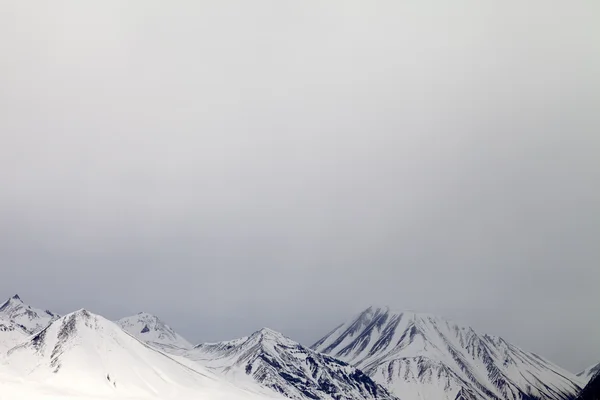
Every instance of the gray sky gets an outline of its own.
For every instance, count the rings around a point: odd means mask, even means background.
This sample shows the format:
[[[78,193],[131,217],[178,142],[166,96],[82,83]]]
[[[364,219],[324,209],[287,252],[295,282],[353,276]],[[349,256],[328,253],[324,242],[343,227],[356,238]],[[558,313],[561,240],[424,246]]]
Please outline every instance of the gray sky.
[[[308,345],[347,318],[373,303],[443,315],[501,336],[577,372],[600,359],[600,33],[600,3],[593,1],[436,2],[274,1],[124,2],[3,2],[0,23],[0,296],[20,293],[26,302],[62,313],[84,307],[113,319],[143,310],[157,314],[193,342],[231,339],[266,325]]]

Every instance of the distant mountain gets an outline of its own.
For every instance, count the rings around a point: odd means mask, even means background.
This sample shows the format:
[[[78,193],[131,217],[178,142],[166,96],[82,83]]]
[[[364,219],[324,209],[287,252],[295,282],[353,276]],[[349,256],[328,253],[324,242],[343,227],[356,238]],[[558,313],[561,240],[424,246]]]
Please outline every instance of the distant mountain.
[[[580,391],[579,381],[577,377],[534,354],[525,352],[501,338],[478,333],[469,327],[463,326],[442,318],[424,314],[393,312],[386,307],[380,308],[370,307],[346,323],[340,325],[311,347],[315,350],[339,358],[362,370],[376,381],[388,387],[396,395],[404,399],[465,399],[508,400],[531,399],[565,400],[571,398]]]
[[[63,317],[29,306],[16,294],[0,306],[0,398],[20,399],[41,398],[136,398],[170,400],[205,398],[216,399],[291,398],[297,400],[534,400],[538,399],[559,400],[598,400],[600,365],[589,368],[576,376],[532,353],[528,353],[498,337],[478,333],[471,328],[433,315],[396,312],[383,308],[370,307],[351,320],[339,326],[308,349],[275,331],[265,328],[243,338],[223,342],[192,345],[156,316],[142,313],[113,322],[82,309]],[[581,390],[584,380],[593,376],[586,388]]]
[[[17,294],[7,300],[4,304],[0,306],[0,319],[7,321],[11,321],[20,326],[30,334],[36,333],[42,330],[51,322],[59,318],[60,316],[51,312],[51,311],[34,308],[24,303]]]
[[[174,359],[143,343],[127,333],[114,323],[84,310],[79,310],[57,320],[22,344],[9,350],[6,357],[0,361],[0,372],[26,379],[30,388],[39,385],[49,385],[45,392],[67,394],[76,398],[83,396],[97,398],[128,398],[191,399],[195,398],[236,399],[249,399],[257,397],[247,391],[243,391],[193,363]]]
[[[596,371],[582,391],[579,394],[576,398],[578,400],[600,400],[600,371]]]
[[[192,345],[190,343],[157,317],[151,314],[140,312],[138,314],[120,319],[116,323],[123,329],[137,338],[147,343],[168,351],[170,350],[191,349]]]
[[[600,363],[598,363],[577,374],[577,376],[581,378],[586,384],[590,381],[593,376],[600,372]]]
[[[348,399],[359,400],[366,399],[397,400],[382,386],[378,385],[362,372],[347,364],[332,357],[320,354],[305,347],[275,331],[264,328],[247,337],[223,342],[202,344],[185,353],[186,357],[229,377],[235,382],[249,377],[278,393],[293,399],[337,400]]]

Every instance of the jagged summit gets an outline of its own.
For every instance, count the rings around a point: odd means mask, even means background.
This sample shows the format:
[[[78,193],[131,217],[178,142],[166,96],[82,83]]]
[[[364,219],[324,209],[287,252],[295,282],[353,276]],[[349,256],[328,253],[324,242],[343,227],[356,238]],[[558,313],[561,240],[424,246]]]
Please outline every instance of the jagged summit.
[[[264,338],[270,340],[281,341],[279,342],[292,341],[281,333],[272,329],[264,327],[257,331],[253,333],[250,337],[254,337],[252,336]]]
[[[0,312],[7,309],[7,308],[14,307],[18,305],[23,303],[21,299],[18,294],[15,294],[7,299],[0,307]]]
[[[137,338],[152,345],[157,346],[164,350],[171,350],[188,349],[192,347],[191,344],[155,315],[145,312],[140,312],[133,316],[122,318],[116,322],[121,328]]]
[[[269,328],[263,328],[246,337],[223,342],[201,344],[183,354],[188,358],[223,374],[238,382],[250,377],[257,382],[286,397],[302,400],[309,398],[317,400],[350,399],[376,399],[397,400],[382,386],[377,384],[360,371],[343,362],[311,350]]]
[[[262,334],[271,335],[283,336],[281,333],[276,331],[272,329],[267,327],[264,327],[255,332]]]
[[[429,319],[442,321],[450,323],[455,323],[442,316],[426,312],[417,311],[409,309],[403,310],[392,308],[388,306],[382,305],[372,305],[367,308],[359,313],[358,312],[358,316],[362,316],[368,320],[374,317],[381,316],[396,316],[401,315],[405,318],[412,319]]]
[[[66,317],[78,317],[84,319],[82,320],[87,320],[93,316],[91,315],[97,316],[84,308],[81,308],[66,315],[64,316]]]
[[[20,304],[18,303],[22,304],[23,302],[18,294],[15,294],[7,299],[0,307],[0,311],[5,308],[10,306],[11,305]]]
[[[404,397],[419,396],[425,393],[434,398],[454,400],[455,398],[502,399],[539,398],[561,400],[579,391],[579,380],[568,372],[531,353],[527,353],[497,337],[479,334],[470,327],[458,324],[444,318],[422,313],[392,311],[387,307],[369,307],[352,319],[336,328],[312,346],[315,350],[334,356],[359,368],[377,381],[388,385],[397,396]]]
[[[298,346],[299,344],[281,333],[272,329],[264,327],[254,332],[251,335],[231,340],[218,342],[211,342],[201,343],[193,347],[193,349],[200,349],[204,352],[212,353],[232,349],[238,352],[240,348],[251,348],[255,350],[259,348],[266,348],[271,349],[277,346]]]
[[[143,317],[145,317],[153,319],[158,319],[158,317],[150,313],[143,311],[141,311],[136,314],[137,315]]]
[[[51,322],[60,316],[48,310],[43,310],[32,307],[24,303],[19,295],[16,294],[7,299],[0,307],[0,319],[13,322],[22,327],[30,334],[36,333],[43,329]]]

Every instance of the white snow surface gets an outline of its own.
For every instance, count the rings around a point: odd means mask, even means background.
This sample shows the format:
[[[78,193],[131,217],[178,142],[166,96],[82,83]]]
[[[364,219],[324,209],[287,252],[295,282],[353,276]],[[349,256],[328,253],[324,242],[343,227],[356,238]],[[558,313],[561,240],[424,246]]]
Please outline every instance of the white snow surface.
[[[394,312],[386,307],[370,307],[351,320],[339,326],[311,347],[316,350],[347,362],[362,370],[377,381],[385,385],[399,398],[428,400],[441,399],[496,399],[517,400],[526,395],[545,399],[562,400],[576,395],[581,388],[581,380],[571,373],[532,353],[528,353],[498,337],[477,333],[473,329],[436,316],[406,312]]]
[[[113,322],[82,309],[61,318],[53,313],[30,307],[16,295],[0,305],[0,400],[38,399],[47,400],[102,400],[241,399],[282,398],[280,394],[299,400],[314,398],[329,400],[341,394],[343,398],[361,399],[444,400],[516,400],[523,396],[555,400],[572,398],[600,368],[600,364],[590,367],[576,376],[532,353],[526,352],[498,337],[478,333],[471,328],[431,315],[392,311],[385,307],[371,307],[332,331],[309,349],[266,327],[247,337],[224,342],[202,344],[195,347],[154,315],[142,313]]]
[[[175,352],[180,349],[188,349],[192,348],[192,344],[185,339],[157,317],[149,313],[141,312],[138,314],[120,319],[116,323],[123,329],[140,340],[169,352]]]
[[[0,399],[146,399],[150,400],[191,399],[252,399],[265,398],[250,390],[243,390],[220,378],[198,365],[187,360],[177,360],[140,341],[123,330],[115,323],[85,310],[79,310],[55,321],[45,329],[10,350],[0,359]]]
[[[26,340],[29,334],[24,328],[12,321],[0,319],[0,354],[3,354],[11,348],[22,342]]]
[[[30,334],[36,333],[42,330],[50,323],[60,317],[60,316],[51,312],[52,311],[38,309],[25,304],[18,295],[14,295],[0,306],[0,319],[12,322],[20,326]]]
[[[387,400],[397,400],[387,390],[353,367],[336,359],[313,351],[286,337],[282,334],[267,328],[263,328],[249,336],[225,342],[200,344],[183,355],[225,376],[240,385],[252,379],[268,388],[289,398],[301,400],[310,398],[327,400],[338,399],[372,400],[376,399]]]
[[[591,379],[592,377],[598,373],[600,373],[600,363],[594,365],[589,367],[583,371],[576,375],[581,379],[581,380],[584,385],[588,383]]]

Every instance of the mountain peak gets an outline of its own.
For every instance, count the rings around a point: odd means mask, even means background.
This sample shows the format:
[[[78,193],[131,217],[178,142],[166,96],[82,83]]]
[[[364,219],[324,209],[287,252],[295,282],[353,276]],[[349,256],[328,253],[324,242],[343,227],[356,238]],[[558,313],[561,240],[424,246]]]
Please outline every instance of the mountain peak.
[[[166,325],[160,318],[153,314],[146,312],[139,312],[136,316],[139,320],[143,320],[147,323]]]
[[[74,315],[79,316],[84,318],[88,318],[95,314],[90,313],[87,309],[83,308],[81,308],[67,315]]]
[[[264,386],[291,399],[303,400],[307,399],[322,400],[329,400],[350,398],[360,400],[398,400],[394,396],[360,371],[345,363],[307,348],[280,333],[269,328],[262,328],[249,336],[224,342],[201,344],[185,353],[185,356],[210,368],[229,375],[234,379],[243,376],[249,376]]]
[[[401,315],[405,318],[424,318],[441,320],[445,320],[443,317],[425,312],[421,312],[410,309],[401,310],[392,308],[388,306],[384,305],[371,305],[363,311],[358,315]]]
[[[77,310],[63,316],[52,322],[53,323],[60,323],[65,324],[69,321],[75,321],[73,323],[81,321],[87,321],[94,318],[98,318],[105,319],[97,314],[92,313],[84,308],[82,308]]]
[[[30,334],[38,332],[44,328],[51,322],[59,317],[49,311],[46,311],[32,307],[24,303],[18,294],[16,294],[7,299],[0,307],[0,318],[13,322],[21,326],[29,332]]]
[[[27,377],[27,383],[31,382],[37,386],[51,381],[52,392],[64,391],[74,398],[156,398],[167,399],[216,398],[215,393],[222,392],[223,399],[254,399],[243,391],[225,382],[199,366],[187,362],[177,361],[128,334],[113,322],[81,308],[53,322],[47,328],[10,349],[0,360],[2,371],[7,367],[19,377]],[[48,396],[27,395],[19,398],[35,398]],[[2,398],[7,393],[3,386]]]
[[[0,311],[3,311],[8,309],[9,308],[13,308],[23,304],[23,302],[17,293],[7,299],[0,307]]]
[[[384,305],[371,304],[368,308],[364,310],[365,312],[369,311],[374,312],[376,311],[389,312],[391,307]]]
[[[139,312],[138,314],[128,317],[124,317],[116,322],[122,329],[142,341],[156,345],[164,349],[165,346],[169,348],[187,349],[193,347],[190,343],[178,334],[168,325],[155,315],[145,312]]]
[[[555,400],[568,397],[577,391],[578,378],[570,377],[569,373],[531,353],[527,353],[501,339],[477,333],[471,328],[434,315],[420,313],[391,311],[389,307],[371,306],[360,313],[353,319],[339,326],[311,347],[315,350],[333,356],[358,368],[379,382],[389,384],[397,394],[410,390],[440,390],[433,396],[442,399],[475,398],[488,399],[511,398],[511,393],[524,398],[546,398]],[[523,375],[514,374],[515,368],[522,368],[540,384],[534,385]],[[551,390],[541,382],[552,379],[554,385]],[[479,375],[483,368],[485,375]]]
[[[147,312],[141,311],[136,314],[136,315],[141,317],[145,317],[155,319],[159,319],[155,315]]]
[[[266,327],[264,327],[259,330],[254,333],[254,334],[265,337],[280,339],[285,339],[285,336],[281,333]]]

